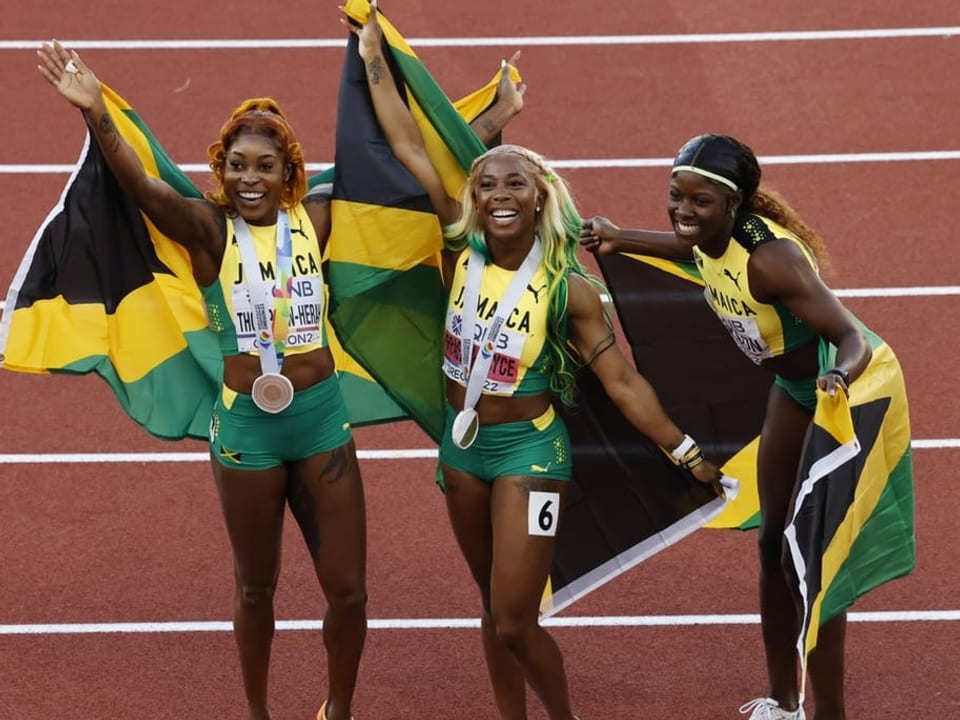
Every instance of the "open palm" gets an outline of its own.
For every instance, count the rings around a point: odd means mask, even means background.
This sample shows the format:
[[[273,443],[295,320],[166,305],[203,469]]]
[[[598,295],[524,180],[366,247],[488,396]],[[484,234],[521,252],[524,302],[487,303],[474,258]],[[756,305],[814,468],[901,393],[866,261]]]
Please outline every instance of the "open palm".
[[[73,105],[82,110],[89,110],[100,96],[99,82],[94,74],[80,59],[75,51],[67,51],[57,40],[48,43],[44,43],[37,52],[39,60],[38,69],[41,75],[52,85]]]

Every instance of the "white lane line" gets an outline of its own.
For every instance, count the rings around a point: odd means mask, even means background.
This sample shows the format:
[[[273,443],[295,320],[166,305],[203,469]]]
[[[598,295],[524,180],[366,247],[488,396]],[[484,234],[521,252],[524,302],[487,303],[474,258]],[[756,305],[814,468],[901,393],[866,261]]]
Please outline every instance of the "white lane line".
[[[233,627],[231,621],[172,621],[162,622],[0,624],[0,635],[112,634],[231,632]],[[760,622],[759,614],[631,616],[588,616],[552,617],[543,621],[543,626],[585,628],[608,627],[668,627],[691,626],[756,625]],[[894,611],[850,612],[847,618],[852,622],[895,623],[932,622],[960,622],[960,610],[929,610],[925,611]],[[479,619],[471,618],[389,618],[368,620],[368,628],[375,630],[450,629],[472,629],[481,627]],[[314,631],[322,628],[322,620],[278,620],[275,627],[279,631]]]
[[[960,160],[960,150],[944,149],[945,150],[844,153],[833,153],[759,156],[758,160],[763,166],[784,165],[825,164],[952,161]],[[557,169],[594,169],[633,168],[670,168],[674,158],[656,158],[609,158],[551,159],[550,164]],[[74,172],[75,164],[1,164],[0,174],[68,174]],[[209,174],[209,166],[204,163],[187,163],[177,165],[184,173]],[[320,172],[330,167],[333,163],[307,163],[308,172]]]
[[[18,454],[12,453],[0,454],[0,465],[9,464],[57,464],[104,463],[205,462],[209,460],[209,454],[202,452],[131,452],[129,453],[26,453]],[[432,459],[437,457],[437,450],[433,448],[412,449],[357,450],[358,458],[362,460],[387,460]],[[913,450],[932,450],[960,448],[960,438],[944,438],[942,439],[914,439],[911,444]]]
[[[711,33],[596,35],[515,36],[431,38],[407,37],[406,41],[413,47],[423,47],[558,46],[700,44],[814,41],[875,40],[912,38],[934,38],[949,39],[960,35],[960,26],[934,26],[897,28],[777,31]],[[166,39],[84,40],[60,40],[65,46],[79,50],[171,50],[204,49],[228,50],[245,49],[340,49],[345,46],[345,37],[331,38]],[[0,41],[0,50],[34,50],[47,39]]]

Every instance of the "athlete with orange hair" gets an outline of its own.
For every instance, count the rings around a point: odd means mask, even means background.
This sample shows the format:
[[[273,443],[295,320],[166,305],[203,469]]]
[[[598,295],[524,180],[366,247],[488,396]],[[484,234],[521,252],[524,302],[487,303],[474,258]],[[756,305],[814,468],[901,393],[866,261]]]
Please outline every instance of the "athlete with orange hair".
[[[235,578],[234,625],[246,697],[248,720],[269,720],[267,682],[274,623],[273,597],[279,577],[283,520],[287,504],[301,531],[327,604],[322,628],[328,666],[328,693],[317,720],[348,720],[366,633],[366,533],[364,496],[354,443],[324,326],[324,281],[320,262],[331,228],[329,198],[308,192],[302,149],[278,104],[268,97],[244,101],[232,114],[208,152],[216,188],[203,199],[187,198],[162,180],[148,175],[132,147],[122,138],[107,109],[98,79],[78,55],[55,41],[38,49],[40,74],[74,106],[80,109],[120,186],[162,233],[186,248],[223,356],[223,382],[210,427],[211,461],[233,554]],[[522,108],[522,92],[504,72],[496,104],[472,123],[480,137],[487,142]]]

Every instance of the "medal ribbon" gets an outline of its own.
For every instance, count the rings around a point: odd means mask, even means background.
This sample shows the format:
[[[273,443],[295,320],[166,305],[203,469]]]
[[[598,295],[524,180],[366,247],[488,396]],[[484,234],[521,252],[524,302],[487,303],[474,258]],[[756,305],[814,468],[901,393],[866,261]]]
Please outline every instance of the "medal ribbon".
[[[273,290],[274,305],[273,342],[279,366],[282,365],[285,342],[288,335],[290,314],[292,280],[292,235],[290,229],[288,215],[286,211],[281,210],[278,215],[276,234],[276,266],[277,278]]]
[[[500,330],[520,299],[523,291],[532,278],[542,261],[543,253],[541,241],[536,237],[533,244],[497,306],[497,311],[488,328],[485,339],[481,336],[481,346],[475,362],[472,357],[472,347],[479,293],[484,267],[484,260],[479,253],[471,248],[468,263],[464,299],[463,322],[461,333],[461,366],[467,377],[464,410],[473,409],[480,397],[484,380],[488,375]]]
[[[238,216],[232,220],[244,270],[243,276],[253,310],[254,320],[258,335],[255,343],[258,349],[262,374],[277,374],[280,370],[288,327],[292,277],[292,236],[286,211],[280,210],[277,223],[275,264],[277,277],[273,283],[263,282],[258,273],[259,263],[252,235],[245,221]],[[270,323],[270,309],[274,311],[274,321]]]

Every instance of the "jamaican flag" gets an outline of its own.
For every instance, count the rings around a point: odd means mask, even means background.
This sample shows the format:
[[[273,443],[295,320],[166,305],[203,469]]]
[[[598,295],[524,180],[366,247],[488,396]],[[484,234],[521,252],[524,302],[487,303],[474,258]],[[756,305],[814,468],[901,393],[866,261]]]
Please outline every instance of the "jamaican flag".
[[[864,373],[851,385],[849,401],[841,392],[831,398],[818,389],[818,401],[809,442],[801,463],[800,482],[792,518],[785,532],[799,583],[805,613],[797,649],[803,663],[816,645],[819,627],[852,606],[859,597],[880,584],[911,572],[915,565],[913,477],[909,417],[903,375],[891,347],[864,327],[874,354]],[[820,360],[822,373],[834,365],[835,348],[824,344]]]
[[[444,403],[441,363],[443,320],[446,300],[438,266],[442,240],[439,224],[424,190],[392,156],[374,115],[363,66],[351,37],[341,83],[334,186],[332,251],[329,276],[332,297],[331,318],[346,346],[435,441],[441,439]],[[542,617],[553,615],[616,575],[691,532],[722,510],[725,501],[678,469],[659,448],[627,425],[594,376],[585,372],[578,411],[565,414],[573,448],[574,479],[557,540],[557,553],[541,603]],[[379,19],[393,76],[425,139],[427,149],[451,196],[457,197],[473,159],[486,150],[466,124],[492,102],[499,75],[465,104],[448,101],[403,39],[381,14]],[[346,4],[345,11],[361,24],[367,20],[368,2],[355,0]],[[619,533],[624,518],[640,536]],[[628,503],[615,493],[626,485],[633,491]],[[595,541],[604,548],[601,554],[583,551]],[[665,480],[656,487],[646,481],[651,472]],[[649,512],[652,507],[668,509],[664,512]]]
[[[578,379],[579,402],[576,408],[563,411],[572,442],[574,473],[547,590],[541,602],[542,616],[553,615],[580,597],[730,511],[745,491],[756,499],[755,483],[724,499],[676,467],[660,448],[633,428],[612,403],[593,374],[585,370]],[[735,348],[697,290],[699,279],[695,264],[639,263],[631,256],[617,255],[598,258],[618,319],[637,369],[651,382],[670,417],[699,443],[708,457],[719,463],[735,456],[759,433],[766,391],[752,364]],[[756,472],[730,463],[723,468],[727,476],[739,480]],[[749,515],[756,515],[755,503]]]
[[[81,157],[58,202],[33,238],[7,295],[0,335],[3,368],[20,372],[97,373],[109,384],[127,414],[160,438],[207,437],[213,400],[220,378],[220,355],[216,340],[207,327],[203,304],[185,251],[158,232],[120,190],[96,144],[88,135]],[[186,196],[201,197],[198,191],[170,160],[132,109],[108,87],[102,88],[114,123],[135,149],[148,173],[162,178]]]
[[[339,93],[332,212],[331,252],[328,277],[332,297],[330,318],[346,348],[434,440],[439,440],[443,426],[443,384],[439,370],[445,296],[440,274],[441,228],[426,192],[392,154],[373,111],[363,64],[357,51],[358,39],[350,34]],[[407,104],[423,136],[429,154],[451,197],[457,197],[473,159],[487,150],[468,124],[494,101],[501,71],[483,88],[454,104],[448,99],[397,30],[379,13],[378,18],[397,90]],[[365,23],[370,10],[367,0],[349,0],[343,10],[359,23]],[[515,81],[520,80],[515,68],[510,68]]]
[[[202,296],[193,278],[187,251],[159,232],[118,187],[96,143],[88,135],[82,155],[59,200],[33,239],[10,288],[0,329],[0,351],[5,369],[37,373],[98,374],[109,384],[125,412],[152,434],[163,439],[207,438],[211,411],[220,385],[222,360],[214,333],[208,329]],[[201,193],[169,157],[134,110],[108,86],[102,86],[107,107],[120,133],[133,147],[148,173],[165,181],[186,197],[201,198]],[[333,332],[328,329],[351,421],[356,425],[405,418],[405,414],[356,362],[342,351]],[[309,179],[315,192],[330,174]]]
[[[786,532],[805,607],[803,631],[797,642],[802,661],[815,646],[819,626],[843,612],[868,590],[911,571],[915,564],[913,479],[908,408],[902,371],[890,346],[860,324],[873,349],[872,362],[851,386],[849,401],[842,393],[830,398],[820,391],[809,442],[802,459],[794,514]],[[666,261],[633,254],[597,257],[639,369],[652,382],[669,414],[700,443],[707,455],[721,463],[725,473],[740,480],[740,493],[707,527],[747,529],[759,524],[759,504],[756,488],[756,452],[771,379],[738,351],[703,299],[703,285],[694,263]],[[824,342],[820,354],[820,373],[833,366],[836,349]]]
[[[110,385],[125,412],[149,432],[160,438],[207,437],[211,410],[220,384],[221,359],[186,252],[156,229],[120,190],[95,142],[88,136],[81,157],[57,204],[34,237],[9,290],[0,329],[0,363],[8,370],[38,373],[97,373]],[[346,89],[338,120],[338,157],[345,164],[309,178],[310,192],[328,192],[336,179],[339,196],[333,203],[334,231],[327,245],[331,313],[327,328],[351,422],[356,425],[414,417],[429,433],[438,435],[433,407],[439,408],[439,375],[430,376],[433,383],[406,389],[417,376],[405,374],[413,357],[419,365],[426,359],[417,343],[440,292],[438,267],[432,259],[440,250],[440,229],[423,194],[390,155],[386,143],[365,153],[372,117],[352,103]],[[462,164],[484,149],[459,112],[472,120],[494,100],[499,75],[453,107],[393,29],[384,27],[392,46],[408,54],[397,77],[411,76],[418,100],[410,105],[454,194],[464,176]],[[108,109],[121,134],[132,144],[148,173],[161,178],[185,196],[200,198],[201,193],[165,152],[137,113],[116,93],[103,86]],[[350,335],[352,349],[369,347],[373,358],[384,348],[392,360],[384,368],[372,359],[362,364],[342,348],[338,338]],[[395,253],[371,255],[363,248],[366,233],[385,231]],[[358,215],[346,195],[357,189],[370,204]],[[365,369],[367,363],[393,388],[389,393]],[[393,188],[394,194],[377,195],[382,187]],[[353,71],[354,91],[360,90],[354,64]],[[401,352],[407,341],[413,354]]]

